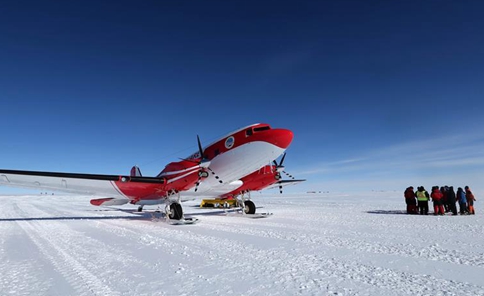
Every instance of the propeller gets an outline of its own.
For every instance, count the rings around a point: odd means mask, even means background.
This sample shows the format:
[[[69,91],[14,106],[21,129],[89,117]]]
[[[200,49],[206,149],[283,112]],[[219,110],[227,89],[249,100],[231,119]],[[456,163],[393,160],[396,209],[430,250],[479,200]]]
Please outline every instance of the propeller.
[[[200,162],[197,164],[201,167],[198,173],[199,176],[197,181],[195,184],[195,193],[198,189],[199,184],[200,185],[202,177],[208,177],[208,173],[203,169],[210,171],[215,178],[217,180],[222,184],[223,182],[215,172],[209,167],[211,163],[209,159],[205,157],[204,150],[203,150],[199,136],[197,134],[197,140],[200,158],[201,158]]]
[[[286,155],[286,153],[284,153],[279,164],[276,161],[276,160],[273,161],[274,165],[275,165],[277,174],[276,175],[276,179],[278,180],[282,179],[281,172],[288,176],[289,177],[294,180],[296,178],[291,175],[284,170],[285,168],[283,165]],[[279,185],[279,190],[282,195],[282,185]]]

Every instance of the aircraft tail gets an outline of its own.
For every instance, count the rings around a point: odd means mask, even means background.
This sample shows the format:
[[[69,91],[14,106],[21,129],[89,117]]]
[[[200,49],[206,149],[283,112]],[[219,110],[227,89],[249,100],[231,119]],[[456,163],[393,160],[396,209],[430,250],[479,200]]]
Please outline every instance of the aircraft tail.
[[[130,176],[133,177],[142,177],[141,171],[140,170],[138,166],[133,166],[130,172]]]

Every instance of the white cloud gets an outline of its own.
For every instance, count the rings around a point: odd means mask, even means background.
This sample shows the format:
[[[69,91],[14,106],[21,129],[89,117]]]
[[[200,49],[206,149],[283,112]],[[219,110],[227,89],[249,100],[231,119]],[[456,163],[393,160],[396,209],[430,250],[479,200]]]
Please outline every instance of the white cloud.
[[[406,184],[430,183],[435,185],[444,184],[451,184],[455,182],[462,184],[483,184],[484,160],[484,135],[455,135],[446,137],[434,138],[418,141],[403,142],[399,144],[385,147],[380,147],[362,155],[357,154],[345,159],[332,162],[320,163],[315,166],[307,167],[293,173],[297,176],[303,176],[310,180],[317,179],[324,180],[317,184],[326,187],[338,187],[350,183],[354,186],[367,189],[397,186],[397,190]]]

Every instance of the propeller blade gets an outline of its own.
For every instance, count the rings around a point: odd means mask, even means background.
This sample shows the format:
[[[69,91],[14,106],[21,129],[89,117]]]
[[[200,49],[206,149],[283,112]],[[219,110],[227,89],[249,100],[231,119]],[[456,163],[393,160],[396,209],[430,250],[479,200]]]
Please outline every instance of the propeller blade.
[[[201,177],[199,177],[197,183],[196,181],[196,185],[194,190],[196,193],[200,184]]]
[[[284,173],[289,177],[292,179],[295,179],[292,175],[284,171],[282,172]]]
[[[282,166],[286,155],[286,153],[284,153],[282,158],[279,164],[281,166]]]
[[[218,175],[216,175],[214,171],[209,167],[211,162],[210,160],[205,158],[204,153],[200,139],[199,135],[197,135],[197,141],[200,157],[201,158],[199,162],[197,162],[200,168],[199,173],[199,177],[196,183],[195,182],[195,187],[194,191],[197,192],[198,188],[202,181],[202,173],[204,169],[207,169],[212,172],[212,173],[217,180],[222,184],[223,182]],[[207,175],[203,177],[208,177],[208,175]]]
[[[196,193],[201,182],[201,177],[199,177],[197,183],[196,181],[196,185],[194,190]]]
[[[216,175],[216,173],[209,167],[206,168],[211,171],[214,176],[219,182],[220,183],[222,184],[224,182],[218,177],[220,176]]]
[[[203,151],[203,150],[199,136],[197,134],[197,139],[199,151],[201,159],[202,159],[204,158]]]

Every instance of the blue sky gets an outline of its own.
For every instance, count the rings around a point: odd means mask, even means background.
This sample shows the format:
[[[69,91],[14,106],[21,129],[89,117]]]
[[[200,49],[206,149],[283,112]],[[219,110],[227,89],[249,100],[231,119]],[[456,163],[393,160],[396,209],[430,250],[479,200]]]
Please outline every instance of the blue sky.
[[[160,1],[81,1],[77,2],[9,1],[0,5],[0,115],[1,121],[0,168],[15,169],[117,174],[127,173],[132,165],[139,164],[145,175],[155,175],[167,164],[196,150],[196,134],[206,144],[235,129],[257,122],[294,130],[295,138],[285,162],[287,171],[308,182],[286,189],[290,191],[309,191],[404,190],[406,186],[467,185],[484,194],[484,33],[483,2],[476,1],[178,1],[171,3]],[[0,193],[13,191],[0,187]]]

